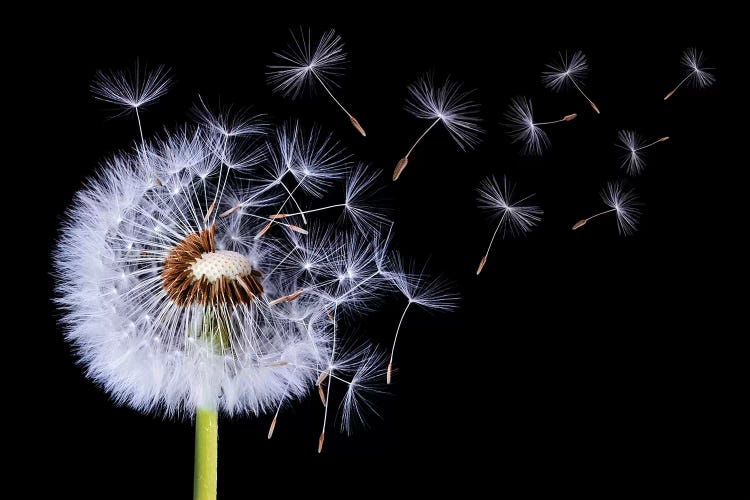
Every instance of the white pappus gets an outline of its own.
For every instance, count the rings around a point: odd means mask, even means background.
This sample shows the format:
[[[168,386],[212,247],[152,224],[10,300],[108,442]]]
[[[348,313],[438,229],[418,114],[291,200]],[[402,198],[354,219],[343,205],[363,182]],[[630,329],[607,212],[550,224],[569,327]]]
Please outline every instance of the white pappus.
[[[559,123],[571,121],[577,117],[576,113],[566,115],[562,118],[554,121],[539,122],[535,122],[533,114],[532,100],[524,97],[517,97],[512,100],[510,105],[504,116],[506,120],[505,124],[512,141],[522,143],[521,153],[523,154],[540,156],[549,145],[549,139],[542,127]]]
[[[300,28],[299,33],[291,32],[292,40],[286,50],[274,53],[278,62],[268,67],[267,78],[274,91],[293,98],[297,97],[306,89],[320,85],[337,105],[348,117],[352,125],[362,136],[366,136],[366,132],[359,122],[341,103],[332,93],[331,88],[337,85],[336,80],[343,71],[343,67],[347,61],[347,57],[341,37],[332,30],[325,32],[315,44],[310,31]]]
[[[628,236],[634,233],[637,229],[641,212],[639,198],[633,190],[628,188],[620,181],[614,181],[607,183],[600,193],[600,197],[608,209],[595,214],[587,218],[580,220],[573,225],[572,229],[576,230],[587,224],[591,220],[600,216],[612,213],[616,214],[617,225],[619,234],[623,236]]]
[[[463,150],[471,149],[479,143],[483,130],[480,124],[479,105],[473,98],[473,90],[466,91],[461,83],[453,81],[448,77],[442,85],[435,85],[433,74],[426,74],[408,87],[408,95],[405,108],[408,112],[417,118],[432,121],[428,128],[423,132],[411,147],[403,158],[398,161],[393,174],[394,182],[399,178],[408,164],[409,156],[421,141],[438,123],[442,123],[458,146]]]
[[[342,429],[351,431],[350,417],[361,416],[377,374],[383,374],[382,354],[366,342],[349,338],[339,326],[343,318],[358,317],[391,288],[400,270],[390,268],[389,238],[380,231],[388,228],[385,217],[368,201],[379,181],[372,170],[351,163],[332,137],[290,121],[272,134],[257,116],[212,111],[201,102],[195,122],[138,145],[133,151],[114,154],[76,196],[62,225],[54,257],[57,298],[65,331],[89,377],[103,387],[115,401],[146,413],[193,417],[204,408],[232,415],[275,413],[268,436],[273,433],[282,404],[307,396],[317,384],[321,395],[325,386],[325,408],[318,450],[323,446],[331,386],[342,386]],[[337,223],[303,221],[303,209],[280,215],[288,205],[301,206],[300,194],[322,195],[333,185],[344,183],[344,211],[349,217]],[[143,101],[121,101],[133,110]]]
[[[542,80],[545,86],[554,91],[559,91],[571,85],[576,88],[581,95],[588,101],[594,111],[600,115],[600,111],[597,106],[582,89],[583,81],[588,73],[589,67],[586,55],[581,51],[576,51],[570,58],[567,53],[559,53],[559,61],[546,65],[547,71],[542,72]]]

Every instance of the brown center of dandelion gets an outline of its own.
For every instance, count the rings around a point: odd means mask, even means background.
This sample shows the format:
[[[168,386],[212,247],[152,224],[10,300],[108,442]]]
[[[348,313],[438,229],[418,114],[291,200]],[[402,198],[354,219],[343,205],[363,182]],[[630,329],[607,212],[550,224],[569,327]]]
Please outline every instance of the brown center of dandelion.
[[[259,279],[261,273],[253,269],[247,258],[237,252],[215,249],[215,225],[209,229],[188,235],[167,254],[162,273],[163,287],[171,299],[180,306],[195,304],[206,305],[218,305],[228,303],[249,303],[264,291]]]

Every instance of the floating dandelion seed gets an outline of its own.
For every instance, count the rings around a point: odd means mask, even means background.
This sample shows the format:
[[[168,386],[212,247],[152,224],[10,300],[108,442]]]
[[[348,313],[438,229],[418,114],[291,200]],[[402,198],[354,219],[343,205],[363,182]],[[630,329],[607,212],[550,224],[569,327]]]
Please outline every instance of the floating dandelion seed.
[[[339,323],[373,309],[372,300],[389,291],[400,270],[389,268],[389,238],[380,233],[385,220],[367,200],[378,184],[367,168],[345,169],[332,139],[319,132],[306,133],[297,123],[286,124],[268,136],[258,118],[213,112],[201,105],[197,121],[112,157],[77,195],[63,223],[54,256],[57,295],[66,337],[75,347],[88,376],[102,386],[117,401],[145,413],[196,417],[195,499],[215,499],[218,413],[241,415],[274,414],[267,437],[278,430],[280,407],[310,393],[310,388],[325,384],[323,426],[318,449],[323,445],[333,385],[343,388],[342,429],[351,432],[350,417],[361,417],[376,389],[370,384],[383,373],[381,354],[365,342],[348,340]],[[303,214],[289,214],[282,221],[266,216],[281,213],[293,193],[319,196],[338,182],[345,182],[345,222],[334,225],[311,224],[311,232],[291,223]],[[257,233],[275,224],[280,230],[259,240]],[[127,92],[138,96],[138,82],[134,82]]]
[[[641,212],[639,208],[638,198],[634,191],[626,189],[620,182],[609,182],[601,192],[601,197],[604,203],[610,208],[587,218],[579,221],[571,228],[574,230],[579,229],[591,220],[602,215],[615,212],[617,217],[618,230],[621,235],[628,236],[636,231]]]
[[[351,123],[362,136],[366,136],[365,130],[355,118],[339,101],[329,89],[337,85],[335,80],[343,71],[343,67],[347,60],[341,37],[332,30],[325,32],[316,45],[313,41],[310,31],[306,33],[301,29],[298,35],[291,31],[292,41],[285,51],[273,53],[280,60],[279,64],[269,66],[267,75],[269,83],[273,86],[274,91],[293,98],[298,97],[304,89],[320,84],[326,92],[349,118]]]
[[[710,68],[705,67],[704,57],[703,52],[695,48],[689,48],[682,54],[681,63],[688,74],[679,82],[677,86],[664,97],[664,101],[668,99],[685,83],[688,82],[698,88],[703,88],[712,85],[715,81],[715,77],[709,73]]]
[[[645,167],[645,150],[650,147],[662,142],[669,140],[668,135],[657,140],[647,144],[642,139],[635,131],[620,131],[618,134],[618,142],[616,146],[626,151],[622,157],[622,162],[621,166],[626,170],[629,175],[639,175]]]
[[[589,68],[586,56],[580,51],[576,51],[570,59],[567,54],[560,53],[558,62],[545,65],[549,70],[542,73],[542,80],[545,86],[555,91],[559,91],[572,84],[589,103],[596,113],[600,115],[600,110],[592,100],[582,91],[583,80],[586,76]]]
[[[436,279],[427,277],[423,270],[416,272],[414,264],[406,264],[400,257],[393,258],[392,270],[385,275],[408,301],[400,317],[395,333],[386,374],[387,385],[392,382],[393,362],[397,341],[403,323],[409,308],[413,305],[418,305],[425,309],[437,311],[451,311],[457,307],[458,295],[452,291],[450,285],[442,279]]]
[[[509,182],[507,178],[503,177],[501,185],[493,175],[483,180],[478,189],[480,208],[487,210],[496,218],[500,217],[486,251],[479,264],[476,274],[480,274],[485,266],[491,249],[498,233],[502,228],[503,235],[509,233],[516,236],[530,232],[541,220],[543,211],[540,207],[525,203],[536,195],[533,194],[520,198],[515,195],[515,186]]]
[[[462,150],[470,149],[478,144],[483,131],[479,124],[479,104],[472,100],[471,95],[473,91],[464,91],[462,84],[446,79],[444,84],[439,87],[434,84],[432,75],[427,74],[408,87],[408,96],[406,104],[406,110],[419,119],[432,120],[430,125],[412,146],[404,157],[399,160],[393,174],[393,181],[398,179],[408,164],[409,156],[419,143],[435,125],[442,122],[454,140]]]
[[[91,90],[95,98],[123,109],[120,114],[135,112],[142,142],[143,134],[139,110],[143,109],[149,104],[155,101],[167,93],[172,83],[169,68],[159,65],[151,69],[141,68],[137,60],[134,70],[100,71],[96,73],[91,85]]]
[[[546,133],[541,127],[554,124],[571,121],[577,117],[577,113],[569,114],[558,120],[543,122],[534,122],[533,111],[531,100],[524,97],[517,97],[512,100],[509,108],[504,115],[507,121],[506,125],[513,142],[520,142],[523,144],[522,149],[522,154],[535,155],[541,155],[545,148],[549,146],[549,140]]]

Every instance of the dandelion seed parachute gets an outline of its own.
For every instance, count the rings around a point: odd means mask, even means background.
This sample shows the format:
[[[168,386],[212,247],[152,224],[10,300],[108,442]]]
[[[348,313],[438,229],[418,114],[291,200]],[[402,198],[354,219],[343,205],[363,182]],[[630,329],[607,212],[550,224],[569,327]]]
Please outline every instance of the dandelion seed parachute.
[[[482,272],[487,262],[490,251],[498,234],[502,231],[502,237],[509,233],[516,236],[530,232],[541,220],[544,211],[539,207],[528,202],[535,194],[522,197],[516,195],[514,184],[510,183],[506,176],[502,178],[501,184],[493,175],[484,179],[477,190],[479,195],[479,208],[489,211],[494,218],[499,218],[486,252],[481,260],[476,272],[477,276]]]
[[[465,91],[462,84],[447,78],[442,86],[435,85],[433,75],[426,74],[408,87],[408,96],[405,108],[407,112],[420,119],[433,121],[415,142],[404,157],[398,161],[392,177],[395,182],[402,174],[408,164],[409,156],[422,139],[439,123],[443,124],[453,139],[462,150],[472,149],[479,143],[483,130],[480,125],[479,104],[474,101],[472,95],[473,91]]]
[[[611,213],[615,213],[617,222],[618,231],[621,236],[628,236],[632,234],[637,230],[641,212],[639,199],[635,192],[631,189],[626,188],[622,182],[610,182],[605,185],[600,194],[602,200],[608,209],[576,222],[572,227],[574,231],[586,225],[592,219]]]
[[[279,62],[268,67],[267,78],[274,91],[293,98],[297,97],[306,89],[320,85],[337,105],[348,117],[352,125],[362,136],[366,136],[366,132],[359,122],[340,102],[334,95],[330,88],[337,86],[336,81],[343,71],[347,58],[341,37],[332,30],[325,32],[315,44],[310,32],[300,29],[299,33],[292,32],[292,41],[285,51],[274,53]]]
[[[600,111],[596,104],[592,101],[582,89],[583,81],[588,73],[589,67],[587,58],[582,51],[576,51],[570,58],[567,53],[559,53],[559,61],[546,65],[548,70],[542,73],[542,80],[545,86],[554,91],[560,91],[569,86],[575,87],[580,94],[588,101],[594,111],[600,115]]]
[[[710,86],[715,82],[716,78],[710,72],[710,68],[705,68],[705,60],[703,52],[695,48],[689,48],[683,54],[681,58],[681,63],[687,74],[678,84],[675,88],[668,93],[664,98],[666,102],[684,83],[689,83],[698,88],[702,88]]]
[[[628,174],[633,176],[638,175],[642,172],[645,167],[645,155],[647,149],[659,143],[669,140],[668,136],[663,137],[647,144],[635,131],[620,131],[618,134],[618,140],[617,147],[624,150],[621,161],[621,167],[626,170]]]
[[[542,127],[548,125],[571,121],[577,117],[575,113],[566,115],[561,119],[553,121],[541,122],[534,122],[533,109],[531,100],[524,97],[518,97],[513,99],[505,115],[507,129],[512,141],[513,142],[522,142],[522,154],[535,155],[541,155],[545,149],[549,146],[549,139]]]

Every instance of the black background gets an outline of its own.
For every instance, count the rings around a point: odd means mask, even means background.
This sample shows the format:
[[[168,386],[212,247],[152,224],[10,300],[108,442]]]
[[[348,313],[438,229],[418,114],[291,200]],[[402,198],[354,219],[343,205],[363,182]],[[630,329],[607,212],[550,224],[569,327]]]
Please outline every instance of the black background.
[[[50,49],[34,61],[46,91],[37,94],[54,134],[47,143],[67,160],[46,169],[43,258],[48,260],[62,213],[83,181],[111,151],[130,146],[138,131],[132,118],[112,119],[89,95],[88,86],[96,69],[130,67],[136,60],[173,67],[178,84],[142,116],[147,134],[182,123],[199,93],[213,102],[243,106],[283,119],[298,117],[332,131],[363,160],[381,168],[396,222],[396,247],[453,280],[462,296],[462,308],[454,314],[409,314],[397,352],[398,374],[390,396],[377,401],[383,417],[350,438],[329,432],[323,455],[316,454],[322,406],[315,395],[282,414],[273,441],[265,439],[270,417],[221,420],[219,491],[221,498],[250,498],[299,491],[315,496],[343,495],[404,482],[421,490],[458,485],[469,497],[488,488],[523,491],[638,491],[651,480],[685,482],[683,465],[698,459],[716,438],[704,429],[705,407],[713,403],[705,373],[712,353],[697,355],[702,339],[681,329],[701,312],[674,301],[674,291],[688,281],[678,260],[680,248],[692,239],[675,222],[685,195],[684,183],[712,164],[723,140],[723,44],[701,27],[707,17],[602,14],[594,24],[573,14],[526,12],[501,17],[468,10],[412,17],[359,14],[321,19],[299,13],[285,17],[199,18],[92,24],[52,31]],[[46,309],[39,319],[41,365],[34,431],[30,435],[33,468],[54,483],[59,492],[82,498],[190,498],[192,486],[192,424],[166,421],[112,405],[105,393],[85,379],[57,326],[48,265],[40,298]],[[323,93],[293,101],[272,94],[263,77],[272,52],[287,45],[288,29],[302,24],[319,31],[333,26],[343,37],[351,59],[337,95],[368,130],[362,139]],[[386,182],[396,162],[427,125],[402,111],[408,83],[427,70],[456,78],[477,91],[487,134],[477,150],[462,154],[440,126],[413,152],[409,166],[397,184]],[[669,135],[672,139],[649,150],[645,174],[629,181],[641,195],[645,211],[638,234],[626,239],[618,236],[614,218],[602,218],[573,233],[569,226],[600,209],[599,191],[606,181],[623,177],[614,143],[619,129],[636,129],[649,139]],[[481,276],[474,273],[494,227],[476,207],[475,186],[488,174],[507,174],[525,194],[534,192],[545,212],[543,225],[524,239],[498,241]],[[523,158],[499,125],[511,96],[533,96],[538,120],[578,112],[577,120],[548,129],[552,147],[540,158]],[[564,49],[586,52],[592,69],[585,88],[603,112],[598,117],[575,91],[552,93],[541,86],[540,71]],[[692,44],[704,49],[719,81],[712,89],[683,89],[665,103],[662,97],[681,79],[680,54]],[[394,298],[363,322],[361,332],[384,344],[390,340],[403,303]],[[27,483],[29,497],[42,484]]]

